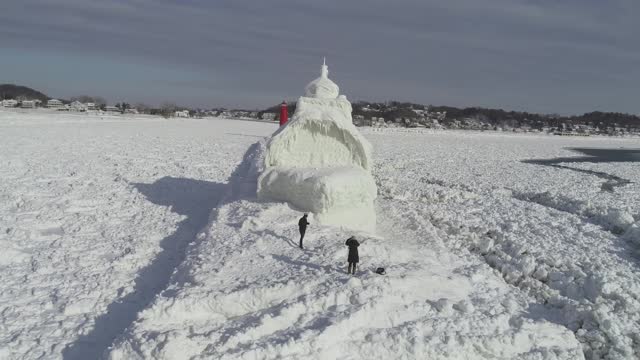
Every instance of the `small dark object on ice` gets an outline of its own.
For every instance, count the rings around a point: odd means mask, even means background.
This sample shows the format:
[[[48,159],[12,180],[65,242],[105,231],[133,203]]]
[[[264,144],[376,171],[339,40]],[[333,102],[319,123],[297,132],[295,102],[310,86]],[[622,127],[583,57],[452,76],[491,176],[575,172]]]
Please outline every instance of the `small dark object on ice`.
[[[385,275],[386,273],[385,269],[381,267],[379,267],[374,271],[378,274],[381,275]]]

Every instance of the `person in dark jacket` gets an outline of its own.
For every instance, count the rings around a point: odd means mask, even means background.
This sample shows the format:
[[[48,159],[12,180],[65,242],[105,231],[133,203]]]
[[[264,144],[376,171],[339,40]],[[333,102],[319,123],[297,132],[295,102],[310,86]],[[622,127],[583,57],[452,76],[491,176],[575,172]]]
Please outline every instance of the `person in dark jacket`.
[[[356,268],[359,261],[358,246],[360,245],[358,241],[352,236],[346,241],[345,245],[349,247],[348,260],[348,274],[355,274]]]
[[[305,213],[300,219],[298,223],[299,227],[300,237],[300,242],[299,246],[302,250],[303,248],[303,239],[306,231],[307,225],[311,224],[307,221],[307,216],[309,215]]]

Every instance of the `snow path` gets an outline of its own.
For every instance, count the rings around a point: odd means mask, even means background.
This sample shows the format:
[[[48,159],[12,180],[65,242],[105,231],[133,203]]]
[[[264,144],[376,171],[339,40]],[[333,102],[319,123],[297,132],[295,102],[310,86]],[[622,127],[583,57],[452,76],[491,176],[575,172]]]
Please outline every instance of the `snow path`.
[[[563,327],[526,313],[529,303],[525,294],[505,284],[486,264],[465,262],[447,250],[438,234],[420,224],[420,213],[413,207],[395,199],[379,200],[380,232],[385,238],[356,234],[361,240],[361,267],[357,277],[350,277],[345,270],[346,248],[343,241],[354,232],[328,227],[314,227],[312,218],[304,252],[297,248],[296,222],[300,214],[285,204],[258,202],[254,197],[236,194],[215,210],[207,229],[190,248],[187,258],[173,278],[171,287],[157,298],[152,306],[140,313],[137,321],[114,345],[108,355],[109,359],[237,358],[424,358],[518,358],[522,359],[557,358],[582,358],[582,352],[573,335]],[[246,166],[240,165],[231,180],[233,185],[254,182],[243,175]],[[389,275],[379,276],[372,271],[378,266],[386,267]]]

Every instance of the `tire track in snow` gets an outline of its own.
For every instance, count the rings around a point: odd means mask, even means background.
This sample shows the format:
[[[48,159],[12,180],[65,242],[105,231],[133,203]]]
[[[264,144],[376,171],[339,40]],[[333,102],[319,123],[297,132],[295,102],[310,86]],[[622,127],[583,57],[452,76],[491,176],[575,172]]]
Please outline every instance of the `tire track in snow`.
[[[159,245],[162,249],[148,265],[139,271],[134,281],[134,289],[127,295],[108,305],[106,313],[95,319],[95,324],[90,332],[81,336],[73,343],[67,346],[63,352],[63,359],[70,360],[98,359],[120,334],[124,332],[133,322],[139,312],[147,307],[168,285],[172,274],[185,258],[187,246],[195,239],[196,235],[206,224],[212,210],[227,192],[228,185],[224,184],[183,178],[164,177],[151,184],[134,183],[130,184],[144,195],[154,204],[171,207],[171,211],[187,217],[178,224],[175,232],[162,240]]]

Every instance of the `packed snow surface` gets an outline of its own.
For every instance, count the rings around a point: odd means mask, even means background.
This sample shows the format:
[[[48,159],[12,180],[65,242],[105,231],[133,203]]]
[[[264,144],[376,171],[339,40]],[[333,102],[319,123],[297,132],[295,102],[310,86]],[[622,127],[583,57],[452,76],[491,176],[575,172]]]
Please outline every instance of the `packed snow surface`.
[[[0,359],[112,359],[299,358],[560,359],[632,359],[640,357],[639,194],[640,163],[587,158],[566,148],[638,148],[638,140],[604,138],[573,138],[489,133],[381,131],[363,130],[375,149],[372,170],[378,190],[376,235],[318,224],[312,214],[303,250],[297,249],[297,209],[285,203],[259,201],[255,197],[257,171],[251,145],[276,131],[277,124],[220,119],[174,120],[0,111],[0,274]],[[360,240],[360,267],[356,276],[346,275],[346,238],[353,234]],[[387,276],[372,273],[378,266],[386,267]]]

